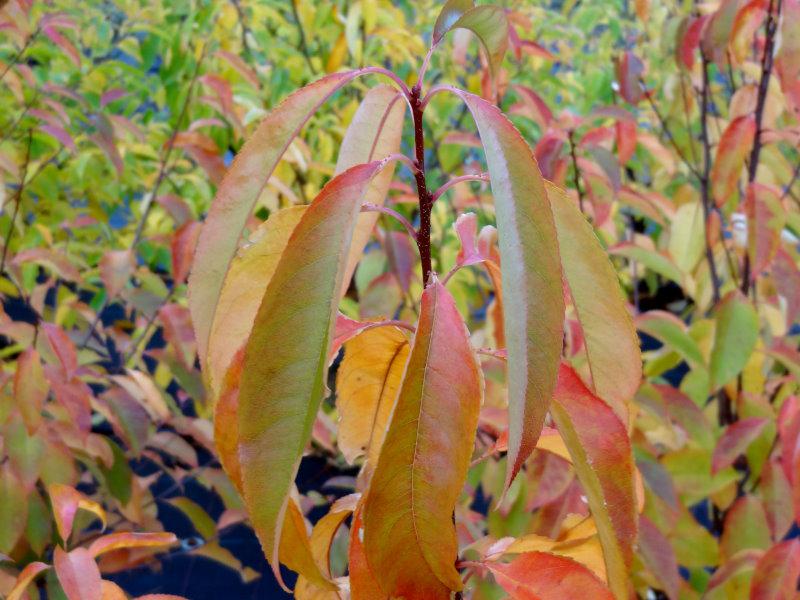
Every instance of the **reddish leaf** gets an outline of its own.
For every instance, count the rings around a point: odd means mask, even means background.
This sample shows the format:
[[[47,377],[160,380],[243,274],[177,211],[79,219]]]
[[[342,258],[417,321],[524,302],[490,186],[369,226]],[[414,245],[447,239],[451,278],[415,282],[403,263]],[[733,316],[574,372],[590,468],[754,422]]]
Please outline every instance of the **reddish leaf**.
[[[769,422],[766,418],[751,417],[740,420],[733,424],[728,426],[716,445],[712,458],[712,475],[733,464],[737,457],[746,451],[749,446],[762,432]]]
[[[118,251],[109,251],[105,253],[99,264],[100,276],[109,298],[114,298],[124,289],[134,269],[134,260],[133,253],[129,250],[122,250]]]
[[[11,553],[24,531],[28,512],[27,495],[23,483],[13,469],[11,464],[7,461],[0,466],[0,513],[2,517],[0,521],[0,552]]]
[[[496,579],[499,585],[515,600],[562,600],[566,598],[582,598],[596,600],[613,600],[614,596],[600,579],[586,567],[569,558],[543,552],[528,552],[521,555],[508,564],[494,563],[485,563]]]
[[[455,504],[463,486],[472,453],[482,395],[481,371],[469,342],[468,333],[452,297],[438,281],[433,281],[423,293],[419,323],[403,381],[364,505],[364,542],[367,558],[382,587],[390,597],[425,598],[449,598],[449,591],[462,589],[461,579],[453,564],[459,547],[452,518]]]
[[[65,380],[71,379],[78,367],[77,352],[73,342],[61,328],[54,324],[50,323],[43,323],[42,326],[50,346],[60,362],[63,376]]]
[[[637,104],[644,96],[644,91],[640,80],[644,74],[644,63],[630,51],[625,51],[621,57],[615,59],[616,77],[619,87],[619,92],[623,99],[632,104]]]
[[[189,369],[193,368],[197,349],[192,326],[191,314],[187,308],[176,303],[170,303],[161,307],[158,312],[159,318],[164,328],[164,337],[173,347],[182,363]]]
[[[615,132],[618,158],[621,165],[625,165],[633,156],[636,148],[636,131],[637,129],[635,121],[625,120],[619,120],[615,125]]]
[[[69,600],[97,600],[102,597],[101,588],[101,575],[93,556],[86,548],[77,548],[67,553],[61,547],[57,546],[54,553],[54,568],[64,592]]]
[[[717,206],[722,207],[734,196],[745,159],[750,153],[756,131],[756,124],[753,115],[737,117],[728,126],[721,137],[711,173],[713,196]]]
[[[758,562],[751,582],[750,595],[751,600],[792,600],[797,597],[798,581],[800,577],[800,539],[791,539],[777,544],[768,550]]]
[[[183,283],[188,276],[201,228],[201,223],[197,221],[188,221],[177,229],[173,235],[171,243],[172,265],[172,274],[175,284]]]
[[[595,520],[602,545],[610,586],[617,600],[627,599],[628,566],[633,558],[633,547],[637,534],[637,513],[634,486],[634,468],[630,442],[625,426],[606,403],[591,393],[570,367],[562,364],[551,410],[551,414],[568,449],[576,472],[587,497],[590,509]]]
[[[22,600],[28,587],[38,575],[50,568],[50,566],[41,562],[31,562],[20,572],[14,585],[5,600]]]
[[[557,374],[563,335],[564,305],[556,230],[543,181],[529,147],[508,119],[494,106],[477,96],[454,90],[466,103],[475,120],[484,147],[495,205],[500,246],[505,340],[508,354],[509,448],[506,488],[535,447],[549,405]]]
[[[745,210],[748,228],[747,236],[748,242],[748,252],[751,263],[751,277],[753,281],[766,269],[770,266],[775,257],[780,246],[781,235],[786,221],[786,213],[782,205],[779,191],[775,187],[753,182],[746,188]]]
[[[349,555],[349,571],[351,600],[388,600],[388,596],[382,591],[376,577],[368,563],[363,543],[363,532],[362,511],[360,506],[354,513],[351,528]]]
[[[641,516],[639,522],[639,535],[638,540],[639,552],[653,575],[660,581],[670,600],[677,600],[681,585],[681,579],[675,554],[669,539],[645,516]]]
[[[102,522],[104,528],[106,524],[106,513],[100,505],[86,498],[79,492],[70,486],[54,483],[48,486],[48,492],[51,502],[54,516],[59,535],[65,543],[68,539],[72,531],[74,518],[79,508],[94,513]]]
[[[744,60],[754,44],[756,32],[761,26],[766,16],[767,0],[752,0],[739,8],[734,20],[730,40],[731,53],[736,62],[740,63]]]
[[[764,505],[773,540],[782,540],[788,532],[794,520],[794,515],[792,497],[792,488],[780,464],[774,460],[769,460],[762,468],[760,483],[758,487],[758,493]]]

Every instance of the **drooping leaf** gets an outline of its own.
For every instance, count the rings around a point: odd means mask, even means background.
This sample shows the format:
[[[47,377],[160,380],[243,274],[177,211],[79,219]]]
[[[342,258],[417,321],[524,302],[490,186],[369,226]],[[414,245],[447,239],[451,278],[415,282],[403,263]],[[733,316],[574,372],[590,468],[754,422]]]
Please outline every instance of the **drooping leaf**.
[[[351,462],[361,455],[365,455],[368,464],[375,467],[389,421],[400,387],[410,348],[406,335],[397,327],[376,327],[363,332],[345,344],[345,354],[337,373],[337,406],[340,416],[338,435],[338,445],[347,460]]]
[[[738,293],[730,293],[716,306],[714,317],[716,322],[714,343],[711,355],[710,365],[711,385],[714,391],[738,375],[743,369],[755,347],[759,332],[759,326],[758,317],[751,303]]]
[[[634,485],[634,468],[630,442],[625,426],[608,405],[589,391],[574,371],[568,366],[562,364],[551,410],[551,414],[570,453],[575,470],[586,494],[589,506],[596,523],[603,549],[610,588],[618,600],[627,599],[627,567],[632,559],[637,532],[637,515]]]
[[[677,210],[671,224],[668,250],[675,263],[683,272],[690,273],[695,267],[703,254],[705,237],[704,227],[705,223],[702,206],[699,201],[690,201],[681,205]]]
[[[683,284],[684,277],[682,272],[670,258],[659,251],[641,247],[631,242],[622,242],[608,249],[610,254],[622,256],[635,260],[654,272],[668,279],[673,281],[679,285]]]
[[[765,553],[756,565],[755,572],[751,582],[750,595],[751,600],[789,600],[796,597],[800,572],[800,541],[793,539],[776,544]]]
[[[264,293],[292,233],[306,210],[305,205],[286,208],[272,214],[250,237],[248,245],[237,253],[231,263],[219,296],[217,311],[209,334],[205,373],[213,391],[218,392],[220,384],[233,356],[247,340]]]
[[[678,599],[681,580],[677,561],[674,551],[670,542],[655,525],[646,516],[641,516],[639,522],[638,551],[653,574],[662,584],[670,599]]]
[[[441,11],[434,28],[433,45],[437,45],[448,31],[459,28],[468,29],[476,35],[486,51],[492,73],[496,76],[498,72],[508,46],[508,34],[509,26],[505,10],[499,6],[485,5],[472,7],[472,2],[460,0],[450,0]]]
[[[124,548],[149,548],[170,546],[178,541],[176,537],[173,533],[165,532],[150,532],[146,533],[128,532],[115,532],[101,537],[92,542],[88,549],[92,557],[96,558],[105,553]]]
[[[399,152],[406,104],[398,90],[391,86],[381,85],[370,89],[365,95],[342,140],[336,166],[336,175],[355,165],[381,159],[392,154]],[[353,239],[343,280],[342,296],[346,292],[364,249],[369,240],[380,213],[373,211],[360,214],[353,235]],[[383,206],[394,172],[394,165],[389,165],[374,177],[364,197],[364,202],[379,206]]]
[[[68,553],[59,546],[56,546],[54,554],[54,567],[60,584],[69,600],[96,600],[101,597],[101,577],[99,569],[92,554],[87,549],[80,547],[74,549]]]
[[[203,508],[189,498],[183,497],[177,497],[168,499],[168,503],[181,512],[191,523],[197,533],[207,540],[212,539],[216,537],[216,523]]]
[[[454,566],[458,548],[452,514],[469,466],[482,396],[481,371],[469,342],[468,333],[451,296],[439,281],[433,281],[423,293],[419,323],[402,385],[364,506],[364,543],[367,559],[383,590],[390,596],[448,598],[450,591],[462,589],[461,579]]]
[[[751,115],[735,118],[725,130],[721,137],[711,173],[711,182],[714,199],[718,207],[722,207],[732,198],[741,174],[745,159],[749,155],[753,142],[756,130],[755,118]]]
[[[769,422],[766,418],[750,417],[739,420],[728,426],[717,444],[712,457],[712,474],[717,472],[731,465],[761,433]]]
[[[112,298],[118,295],[126,285],[134,269],[134,259],[131,250],[107,251],[102,258],[99,265],[100,276],[108,296]]]
[[[620,289],[617,275],[591,227],[577,207],[562,189],[548,183],[547,192],[555,221],[562,267],[583,333],[595,393],[608,402],[624,423],[628,421],[628,403],[638,388],[641,377],[641,360],[638,339]]]
[[[38,575],[50,568],[50,565],[40,562],[31,562],[20,572],[13,587],[6,598],[6,600],[20,600],[22,599],[28,587]]]
[[[626,51],[620,57],[615,60],[616,77],[619,84],[620,94],[624,100],[632,104],[637,104],[644,96],[644,90],[640,80],[644,75],[644,65],[640,59],[631,51]]]
[[[388,600],[388,596],[381,588],[367,560],[363,542],[363,532],[362,505],[359,505],[353,514],[351,529],[349,553],[348,553],[350,589],[352,600]]]
[[[342,281],[352,234],[360,209],[360,203],[372,178],[386,162],[377,161],[351,168],[330,181],[305,212],[292,234],[264,294],[246,347],[238,402],[239,448],[244,496],[253,525],[274,572],[279,576],[278,545],[287,498],[324,392],[327,359]]]
[[[279,553],[280,559],[285,565],[322,590],[336,592],[338,587],[329,580],[328,569],[322,570],[314,555],[306,528],[306,522],[297,504],[293,499],[288,499],[279,545]]]
[[[639,316],[636,322],[637,328],[667,345],[677,352],[694,367],[704,367],[705,363],[702,353],[696,341],[689,335],[686,325],[673,314],[665,311],[653,310]]]
[[[235,254],[242,231],[258,197],[288,146],[312,114],[336,91],[368,70],[361,70],[331,74],[297,91],[287,98],[265,118],[237,155],[221,183],[201,233],[189,282],[189,299],[201,360],[205,361],[211,327],[228,267]]]
[[[515,600],[561,600],[565,598],[589,598],[601,600],[612,600],[614,596],[600,579],[585,567],[572,559],[543,552],[530,552],[521,555],[508,564],[485,563],[501,587]]]
[[[78,509],[86,510],[95,514],[102,521],[104,529],[107,521],[105,510],[97,503],[87,498],[82,494],[70,486],[54,483],[48,486],[48,490],[59,535],[65,543],[68,539],[72,531],[73,522]]]
[[[495,205],[501,257],[504,329],[508,361],[509,433],[509,455],[506,488],[535,447],[551,398],[558,370],[563,333],[564,308],[557,237],[552,214],[542,178],[530,148],[507,118],[494,106],[477,96],[463,92],[457,92],[467,105],[475,120],[485,151]]]

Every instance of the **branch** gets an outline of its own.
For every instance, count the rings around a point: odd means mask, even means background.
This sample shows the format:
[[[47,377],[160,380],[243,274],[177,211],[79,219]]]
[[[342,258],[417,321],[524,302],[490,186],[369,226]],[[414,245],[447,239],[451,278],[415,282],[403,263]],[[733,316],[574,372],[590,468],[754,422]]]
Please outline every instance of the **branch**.
[[[361,208],[361,212],[378,212],[395,218],[406,230],[412,238],[413,240],[417,241],[417,234],[410,222],[400,213],[386,206],[382,206],[367,202],[365,202]]]
[[[32,132],[29,130],[27,147],[20,184],[15,199],[15,204],[9,225],[8,231],[5,237],[2,254],[0,261],[0,273],[4,273],[8,250],[18,214],[21,205],[26,184],[26,180],[30,159],[30,154],[32,142]]]
[[[421,98],[421,89],[419,83],[412,88],[409,100],[412,110],[414,124],[415,144],[415,153],[417,170],[414,175],[418,194],[420,217],[420,224],[417,233],[417,244],[421,261],[423,280],[423,287],[427,282],[432,269],[431,254],[431,217],[433,198],[427,187],[425,176],[424,147],[424,137],[422,117],[424,108]]]
[[[569,129],[568,134],[568,138],[570,145],[570,152],[573,169],[574,184],[578,194],[579,204],[579,208],[582,213],[584,212],[584,200],[585,196],[580,181],[580,174],[577,162],[577,159],[575,151],[574,134],[574,129]]]
[[[11,60],[0,75],[0,81],[2,81],[6,75],[19,61],[24,53],[35,39],[41,31],[38,26],[34,31],[26,40],[23,46]]]
[[[489,182],[489,173],[483,173],[475,175],[464,175],[453,178],[444,184],[432,194],[432,202],[434,202],[453,186],[462,182],[469,181],[476,181]]]

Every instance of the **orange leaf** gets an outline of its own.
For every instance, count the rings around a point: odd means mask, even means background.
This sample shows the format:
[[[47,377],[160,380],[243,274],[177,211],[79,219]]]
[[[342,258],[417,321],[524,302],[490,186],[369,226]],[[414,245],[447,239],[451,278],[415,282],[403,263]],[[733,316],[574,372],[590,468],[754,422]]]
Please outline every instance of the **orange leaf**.
[[[354,511],[351,529],[349,555],[349,572],[351,600],[388,600],[388,596],[381,589],[376,577],[368,563],[363,543],[363,530],[362,507],[361,505]]]
[[[27,588],[39,574],[50,568],[50,566],[41,562],[30,562],[19,574],[13,587],[6,598],[6,600],[20,600],[23,596]]]
[[[728,426],[716,445],[712,458],[712,475],[733,464],[737,457],[742,454],[755,439],[759,436],[770,421],[766,418],[751,417],[740,420]]]
[[[729,201],[735,192],[744,164],[745,159],[750,152],[756,131],[756,124],[753,115],[737,117],[728,126],[721,137],[711,173],[713,196],[717,206],[721,207]]]
[[[577,476],[583,487],[596,525],[603,549],[609,584],[617,600],[628,599],[628,567],[633,557],[633,548],[637,535],[637,514],[634,484],[634,468],[630,441],[625,426],[608,405],[589,391],[574,371],[568,366],[562,364],[551,410],[551,414],[570,453]]]
[[[93,513],[103,522],[103,529],[106,525],[106,514],[101,505],[88,499],[82,494],[70,486],[54,483],[48,486],[48,492],[51,502],[58,532],[62,540],[66,543],[72,531],[73,521],[79,508]]]
[[[177,538],[173,533],[167,532],[151,532],[147,533],[125,532],[116,532],[101,537],[97,539],[90,545],[88,550],[93,557],[99,556],[105,553],[123,548],[146,548],[168,546],[177,542]]]
[[[745,207],[748,229],[747,237],[748,243],[748,251],[751,263],[751,277],[753,281],[761,272],[769,267],[774,259],[780,246],[781,235],[786,221],[786,213],[780,199],[780,194],[776,188],[754,182],[748,185],[746,192]]]
[[[508,564],[486,563],[500,586],[515,600],[562,600],[566,598],[582,598],[594,600],[613,600],[614,597],[602,581],[588,569],[572,559],[543,552],[530,552],[521,555]]]
[[[106,252],[100,261],[99,266],[100,276],[109,298],[114,298],[122,291],[127,283],[134,268],[134,261],[132,252],[128,250]]]
[[[448,598],[450,590],[462,589],[461,579],[454,566],[458,548],[452,514],[463,485],[472,452],[482,394],[482,374],[469,341],[467,330],[451,296],[437,280],[426,288],[422,297],[420,317],[405,376],[364,505],[364,542],[367,558],[382,587],[391,597],[426,598]]]
[[[171,243],[172,267],[172,275],[176,284],[183,283],[188,275],[201,228],[201,223],[197,221],[188,221],[178,228],[174,234]]]

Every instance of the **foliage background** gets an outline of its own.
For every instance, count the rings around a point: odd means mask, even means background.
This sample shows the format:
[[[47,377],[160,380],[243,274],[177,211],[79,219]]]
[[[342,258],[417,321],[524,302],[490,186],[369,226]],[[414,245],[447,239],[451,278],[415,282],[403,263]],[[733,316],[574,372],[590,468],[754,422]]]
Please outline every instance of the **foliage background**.
[[[269,596],[277,591],[236,495],[214,456],[210,408],[199,371],[186,301],[186,279],[200,224],[225,169],[262,116],[289,93],[329,72],[375,64],[389,67],[411,84],[426,50],[439,2],[241,0],[223,1],[0,1],[0,232],[2,236],[0,422],[0,549],[9,559],[0,566],[0,594],[11,589],[21,567],[37,559],[49,563],[61,531],[51,504],[54,484],[70,485],[101,506],[111,530],[174,531],[179,541],[166,548],[112,552],[99,564],[105,576],[132,594],[173,593],[193,598]],[[690,88],[698,80],[676,62],[676,41],[694,8],[686,2],[569,1],[551,2],[506,2],[514,29],[523,42],[513,45],[498,79],[501,104],[536,152],[543,174],[579,194],[613,258],[636,314],[662,310],[638,321],[647,360],[632,439],[647,491],[645,513],[660,533],[650,541],[670,537],[672,556],[664,566],[653,555],[637,557],[633,577],[638,589],[678,590],[692,598],[707,589],[713,568],[741,549],[765,549],[796,529],[784,497],[796,483],[776,465],[780,407],[795,391],[800,362],[797,352],[798,280],[796,239],[767,252],[776,266],[758,287],[757,353],[727,360],[740,364],[737,414],[765,420],[745,446],[749,463],[728,464],[712,477],[695,466],[708,463],[725,426],[701,391],[720,322],[706,317],[716,300],[702,241],[706,234],[692,171],[700,156],[698,108]],[[360,83],[342,90],[312,119],[279,166],[259,202],[253,225],[283,206],[310,202],[333,174],[341,139],[367,87]],[[412,318],[421,285],[414,260],[382,239],[366,255],[342,311],[357,319],[388,313]],[[768,239],[798,232],[798,108],[773,77],[767,101],[765,126],[773,135],[762,153],[759,180],[778,189],[781,226],[767,225]],[[306,516],[314,523],[332,500],[352,490],[356,473],[335,448],[335,406],[329,402],[315,429],[313,449],[303,463],[298,483]],[[480,169],[481,152],[459,133],[475,131],[457,100],[442,98],[426,114],[434,140],[426,162],[434,182]],[[758,81],[757,42],[730,71],[712,67],[711,145],[716,149],[723,131]],[[460,32],[435,54],[429,76],[489,96],[492,87],[474,41]],[[481,226],[493,220],[485,188],[461,190],[434,211],[434,258],[444,272],[459,252],[454,207],[476,211]],[[741,212],[737,196],[709,219],[725,293],[735,287],[746,248],[734,212]],[[456,274],[450,288],[469,323],[491,340],[492,285],[485,273],[465,269]],[[530,480],[513,490],[520,500],[487,517],[493,538],[524,533],[539,526],[524,505],[540,484]],[[725,511],[742,492],[759,504],[745,527],[768,525],[765,539],[727,541],[718,537]],[[701,419],[706,431],[686,432],[669,413],[669,392],[658,386],[673,386],[693,400],[690,419]],[[496,463],[472,472],[475,512],[485,512],[498,484]],[[636,73],[620,66],[626,51],[634,51],[647,65],[641,76],[653,93],[649,100],[625,87]],[[77,548],[100,536],[97,520],[81,511],[68,544]],[[391,196],[398,207],[412,217],[413,181],[403,173]],[[45,407],[46,420],[17,405],[23,395]],[[53,598],[63,593],[51,570],[42,580]],[[747,487],[767,476],[776,487],[768,492]],[[622,108],[634,116],[633,134],[617,116]],[[382,232],[400,231],[390,220],[381,219]],[[342,549],[333,548],[334,567],[341,570]],[[211,570],[207,561],[222,563],[233,570]],[[401,273],[397,282],[380,277],[391,270]],[[735,330],[730,345],[751,333]]]

